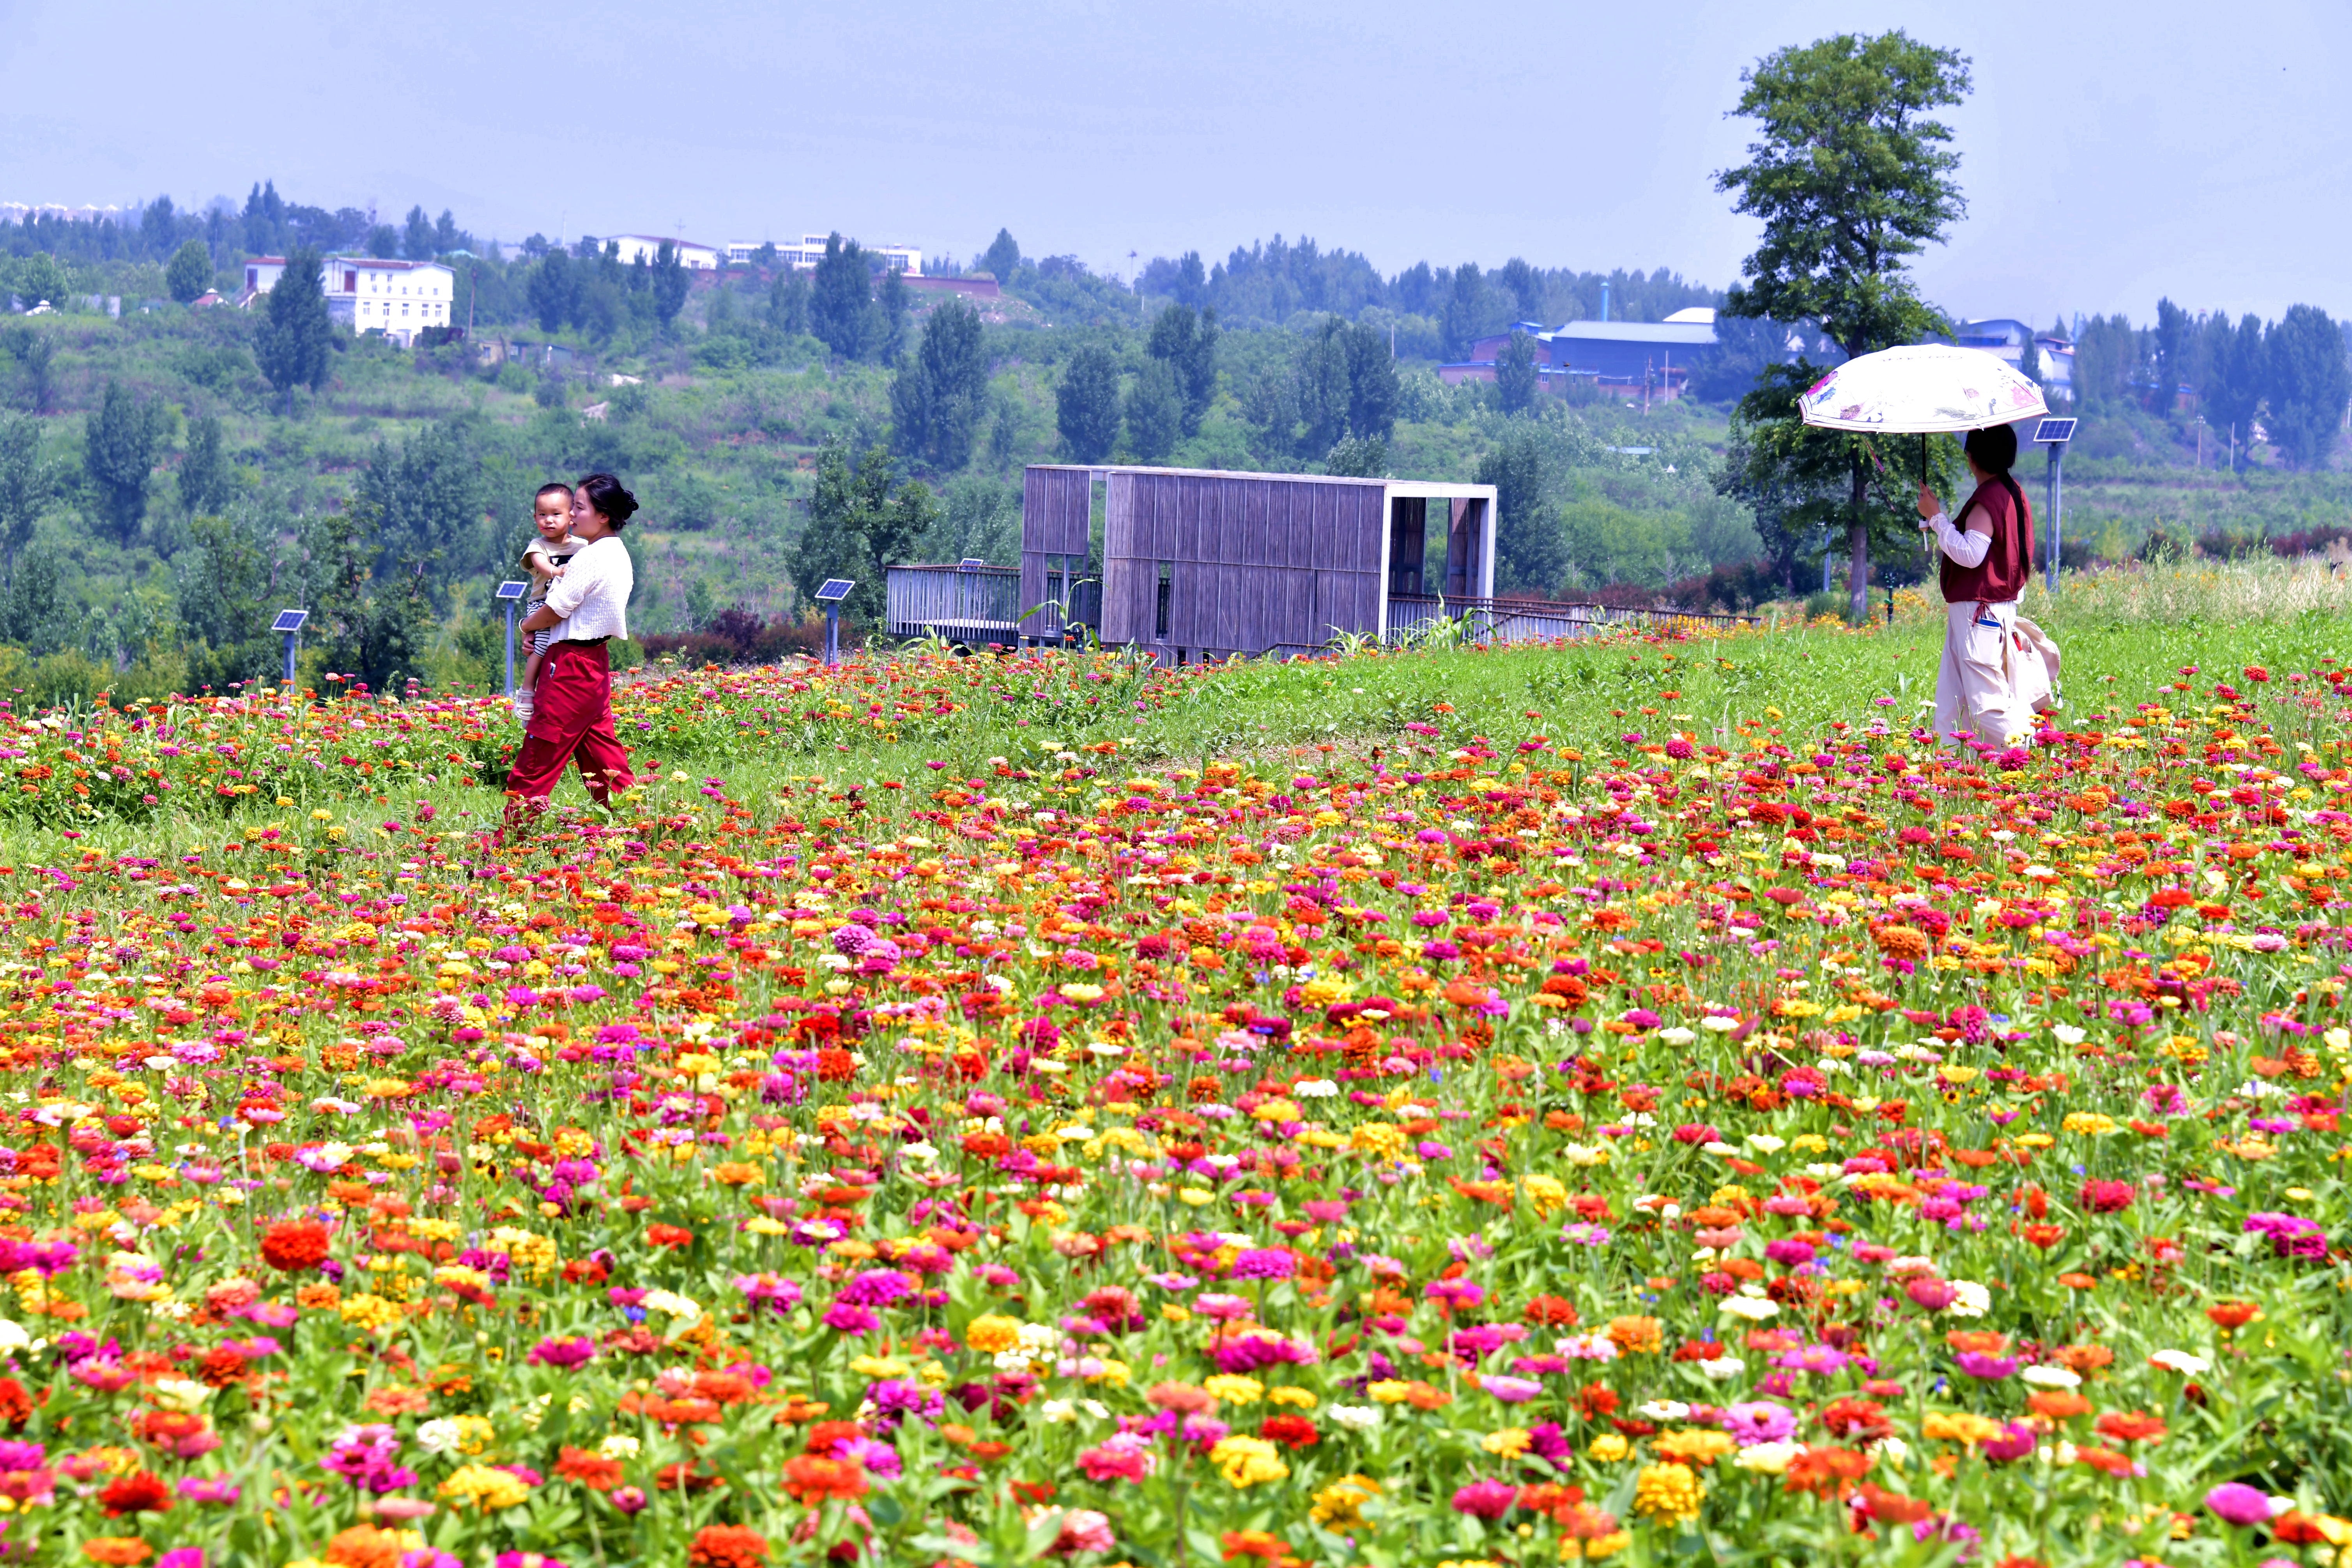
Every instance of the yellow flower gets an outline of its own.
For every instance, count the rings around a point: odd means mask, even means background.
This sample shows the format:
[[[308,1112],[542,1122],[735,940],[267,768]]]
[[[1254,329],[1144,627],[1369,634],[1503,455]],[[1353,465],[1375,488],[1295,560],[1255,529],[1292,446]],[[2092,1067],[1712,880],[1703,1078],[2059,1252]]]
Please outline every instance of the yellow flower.
[[[2062,1129],[2064,1133],[2092,1136],[2103,1136],[2115,1133],[2117,1124],[2113,1118],[2098,1113],[2078,1112],[2069,1113],[2063,1119]]]
[[[1267,1395],[1268,1401],[1277,1406],[1295,1406],[1307,1409],[1317,1408],[1318,1397],[1309,1390],[1295,1386],[1279,1386],[1270,1390]]]
[[[1381,1490],[1377,1483],[1360,1474],[1352,1474],[1332,1482],[1315,1493],[1309,1516],[1316,1524],[1335,1531],[1355,1528],[1362,1524],[1360,1511],[1364,1503],[1378,1496]]]
[[[1557,1178],[1539,1175],[1528,1175],[1522,1178],[1521,1186],[1530,1207],[1538,1219],[1546,1218],[1565,1207],[1569,1196],[1567,1186]]]
[[[1487,1434],[1481,1439],[1481,1447],[1486,1452],[1507,1458],[1515,1458],[1526,1452],[1531,1441],[1531,1434],[1526,1429],[1511,1427]]]
[[[1593,1439],[1588,1449],[1589,1456],[1597,1462],[1609,1463],[1623,1459],[1630,1451],[1630,1443],[1624,1436],[1613,1432],[1601,1434]]]
[[[1221,1374],[1209,1376],[1202,1383],[1202,1388],[1222,1403],[1236,1405],[1250,1405],[1257,1403],[1265,1397],[1265,1387],[1259,1381],[1245,1376]]]
[[[1633,1508],[1637,1514],[1668,1524],[1678,1525],[1696,1520],[1706,1493],[1692,1468],[1677,1462],[1645,1467],[1638,1476]]]
[[[1630,1532],[1620,1530],[1583,1542],[1571,1538],[1562,1539],[1559,1553],[1563,1560],[1600,1561],[1625,1549],[1631,1542]]]
[[[1018,1343],[1021,1325],[1017,1320],[999,1314],[984,1314],[972,1320],[965,1331],[966,1344],[972,1351],[986,1354],[993,1354],[1012,1348]]]
[[[1239,1436],[1229,1436],[1219,1440],[1211,1449],[1210,1459],[1228,1484],[1237,1489],[1246,1489],[1250,1485],[1282,1480],[1291,1473],[1279,1457],[1275,1445],[1264,1439]]]
[[[474,1500],[485,1511],[514,1508],[528,1500],[530,1490],[528,1484],[509,1472],[485,1466],[469,1464],[459,1468],[438,1486],[440,1495],[457,1501]]]
[[[1373,1382],[1369,1386],[1367,1392],[1378,1404],[1391,1405],[1402,1402],[1410,1396],[1412,1385],[1403,1380],[1390,1379]]]
[[[1374,1122],[1367,1122],[1358,1125],[1351,1133],[1349,1142],[1351,1147],[1381,1158],[1390,1158],[1401,1154],[1406,1145],[1406,1136],[1401,1128],[1391,1124]]]
[[[1921,1436],[1927,1440],[1957,1442],[1970,1447],[2002,1435],[2005,1429],[2000,1424],[1982,1416],[1967,1413],[1929,1412],[1922,1420]]]

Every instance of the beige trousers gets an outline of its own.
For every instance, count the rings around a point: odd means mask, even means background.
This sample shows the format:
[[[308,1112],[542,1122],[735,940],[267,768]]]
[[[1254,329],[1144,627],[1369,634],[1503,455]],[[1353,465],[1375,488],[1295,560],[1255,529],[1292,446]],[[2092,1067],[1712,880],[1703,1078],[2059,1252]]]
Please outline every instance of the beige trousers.
[[[2018,697],[2014,674],[2017,656],[2012,646],[2018,605],[2013,601],[1988,604],[1980,615],[1974,601],[1948,605],[1948,628],[1937,685],[1935,731],[1948,740],[1968,732],[1994,746],[2032,734],[2035,725],[2026,704]]]

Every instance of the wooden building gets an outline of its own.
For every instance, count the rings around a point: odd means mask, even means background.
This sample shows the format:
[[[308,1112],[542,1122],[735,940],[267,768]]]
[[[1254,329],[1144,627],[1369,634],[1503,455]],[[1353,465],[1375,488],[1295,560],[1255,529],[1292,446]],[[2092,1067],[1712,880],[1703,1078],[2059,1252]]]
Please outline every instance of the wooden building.
[[[1385,639],[1393,612],[1418,612],[1419,601],[1487,597],[1493,586],[1496,491],[1492,486],[1160,468],[1035,465],[1024,476],[1019,604],[1036,608],[1023,635],[1056,641],[1063,635],[1062,609],[1090,579],[1098,586],[1099,619],[1093,626],[1103,643],[1154,649],[1167,663],[1321,649],[1344,633]]]

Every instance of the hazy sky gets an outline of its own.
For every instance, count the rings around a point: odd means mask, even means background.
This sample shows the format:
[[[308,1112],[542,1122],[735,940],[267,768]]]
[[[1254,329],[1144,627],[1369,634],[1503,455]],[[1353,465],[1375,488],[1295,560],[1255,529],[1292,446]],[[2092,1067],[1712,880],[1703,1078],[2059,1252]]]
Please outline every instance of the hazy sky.
[[[256,0],[232,7],[0,0],[0,200],[126,203],[163,192],[194,204],[269,175],[290,198],[324,205],[448,208],[480,235],[674,231],[712,244],[827,229],[969,257],[1006,224],[1030,255],[1074,253],[1100,270],[1196,247],[1210,259],[1273,232],[1361,251],[1390,273],[1416,260],[1669,268],[1717,287],[1734,278],[1754,233],[1713,189],[1712,172],[1740,159],[1746,122],[1727,120],[1742,68],[1770,49],[1838,30],[1895,26],[1973,57],[1978,88],[1953,120],[1970,214],[1918,270],[1929,298],[1962,316],[2151,311],[2156,298],[2273,316],[2298,299],[2350,313],[2352,6],[2337,1],[1927,4],[1898,0],[1653,0],[1641,5],[1441,2],[1100,4],[1050,0],[836,5],[412,0],[372,6]]]

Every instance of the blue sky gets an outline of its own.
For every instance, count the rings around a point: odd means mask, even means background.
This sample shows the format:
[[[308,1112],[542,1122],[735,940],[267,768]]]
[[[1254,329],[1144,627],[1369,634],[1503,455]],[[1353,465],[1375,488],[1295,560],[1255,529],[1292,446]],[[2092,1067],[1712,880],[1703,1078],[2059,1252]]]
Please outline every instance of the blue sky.
[[[1930,298],[1961,315],[2151,312],[2156,298],[2273,316],[2300,299],[2351,314],[2352,164],[2341,86],[2352,74],[2352,5],[2269,0],[2235,5],[1657,0],[1645,4],[1100,4],[1073,0],[815,7],[703,0],[688,5],[418,0],[373,6],[261,0],[226,9],[0,0],[0,200],[125,203],[163,192],[194,204],[268,174],[293,197],[327,205],[448,206],[477,234],[677,232],[712,243],[829,229],[970,256],[1007,224],[1029,254],[1074,253],[1101,270],[1194,247],[1209,257],[1275,231],[1363,251],[1388,272],[1419,260],[1669,268],[1721,287],[1753,241],[1710,177],[1741,155],[1744,124],[1727,120],[1742,68],[1773,47],[1843,30],[1897,26],[1973,57],[1979,88],[1954,115],[1970,214],[1917,269]]]

